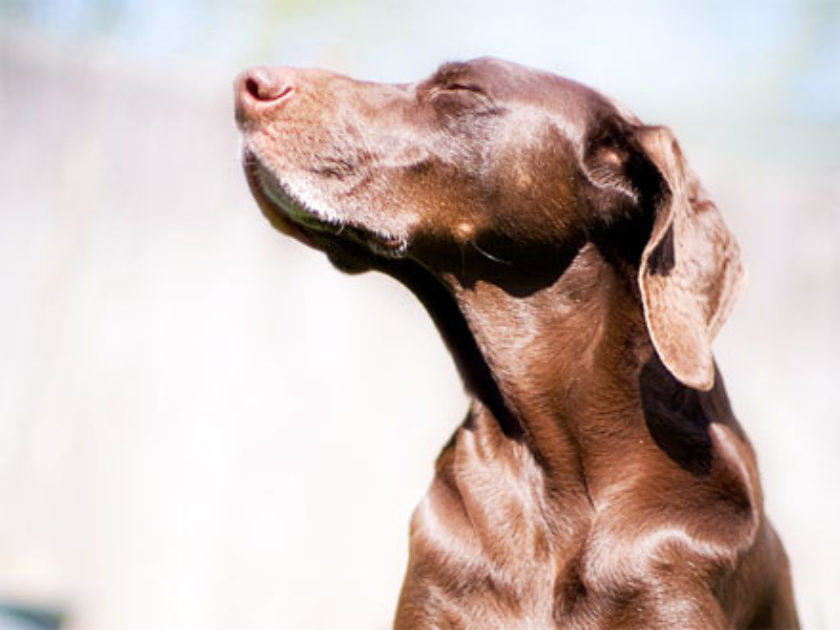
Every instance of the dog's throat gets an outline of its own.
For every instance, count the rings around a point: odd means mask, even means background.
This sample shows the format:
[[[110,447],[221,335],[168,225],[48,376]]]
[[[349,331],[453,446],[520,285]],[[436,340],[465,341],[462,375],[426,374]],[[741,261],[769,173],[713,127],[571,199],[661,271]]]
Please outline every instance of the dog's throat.
[[[524,432],[523,425],[511,411],[505,401],[494,375],[450,289],[430,271],[415,261],[405,259],[382,261],[381,270],[394,277],[411,290],[424,306],[428,312],[451,354],[468,392],[479,400],[493,414],[505,436],[515,439],[521,439]]]

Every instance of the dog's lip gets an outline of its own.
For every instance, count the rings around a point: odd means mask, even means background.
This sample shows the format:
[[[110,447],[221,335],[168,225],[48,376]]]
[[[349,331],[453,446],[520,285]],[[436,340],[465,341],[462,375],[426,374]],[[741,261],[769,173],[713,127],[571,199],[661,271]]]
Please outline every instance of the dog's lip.
[[[334,220],[328,219],[296,197],[268,168],[264,166],[254,153],[246,149],[243,154],[243,164],[249,184],[262,209],[268,209],[273,214],[302,228],[319,231],[336,232],[341,229],[341,222]]]
[[[265,185],[261,178],[261,173],[263,168],[254,154],[246,150],[243,154],[243,165],[247,181],[252,194],[263,214],[275,228],[281,232],[299,240],[310,247],[317,247],[316,243],[311,234],[294,221],[274,203],[265,190]]]
[[[350,239],[363,243],[376,254],[392,257],[401,257],[406,253],[407,247],[406,239],[392,234],[376,231],[335,218],[325,216],[296,197],[269,168],[262,164],[258,156],[246,147],[243,153],[243,165],[251,191],[263,213],[276,228],[310,246],[318,248],[319,243],[326,237],[330,240],[339,240]]]

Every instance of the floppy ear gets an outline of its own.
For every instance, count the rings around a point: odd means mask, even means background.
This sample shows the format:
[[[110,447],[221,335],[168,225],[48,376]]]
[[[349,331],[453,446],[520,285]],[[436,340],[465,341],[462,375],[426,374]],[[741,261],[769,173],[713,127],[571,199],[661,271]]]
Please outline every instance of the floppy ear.
[[[707,197],[698,179],[685,162],[678,145],[669,129],[662,127],[640,127],[636,136],[643,151],[660,173],[663,182],[654,201],[653,228],[641,257],[638,279],[647,327],[655,349],[667,369],[683,384],[698,390],[710,390],[714,384],[714,361],[710,346],[735,301],[744,276],[737,242],[724,223],[716,206]]]

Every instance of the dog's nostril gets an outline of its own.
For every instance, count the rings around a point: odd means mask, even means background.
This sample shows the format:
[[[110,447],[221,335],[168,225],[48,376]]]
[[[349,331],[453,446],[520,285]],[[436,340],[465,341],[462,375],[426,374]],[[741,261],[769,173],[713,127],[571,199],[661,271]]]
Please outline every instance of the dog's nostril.
[[[250,72],[244,81],[243,88],[247,95],[256,100],[266,102],[278,100],[287,95],[292,90],[291,85],[280,76],[275,73],[262,69],[258,69]]]
[[[251,77],[248,77],[245,82],[245,89],[249,95],[258,100],[262,100],[261,94],[260,87],[257,81]]]

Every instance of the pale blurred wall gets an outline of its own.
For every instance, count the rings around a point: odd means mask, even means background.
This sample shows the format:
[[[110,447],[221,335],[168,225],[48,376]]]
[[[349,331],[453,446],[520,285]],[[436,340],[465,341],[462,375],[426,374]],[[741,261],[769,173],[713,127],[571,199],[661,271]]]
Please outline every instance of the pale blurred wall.
[[[635,3],[632,11],[610,2],[589,7],[428,2],[412,7],[377,2],[317,5],[253,3],[242,11],[216,3],[65,2],[7,5],[0,42],[0,598],[68,606],[72,629],[387,628],[405,566],[408,517],[432,475],[432,460],[465,411],[465,401],[449,358],[423,310],[400,286],[376,274],[350,278],[336,273],[322,256],[272,232],[250,199],[237,162],[229,80],[238,68],[258,61],[327,66],[384,81],[416,79],[444,59],[493,53],[574,76],[622,99],[648,121],[670,123],[741,241],[751,281],[716,347],[733,403],[759,452],[768,506],[792,556],[801,612],[807,628],[840,628],[840,464],[840,400],[837,357],[840,353],[840,100],[837,85],[824,79],[840,59],[838,14],[830,5],[760,4],[733,9],[722,3]],[[465,18],[480,7],[480,28]]]

